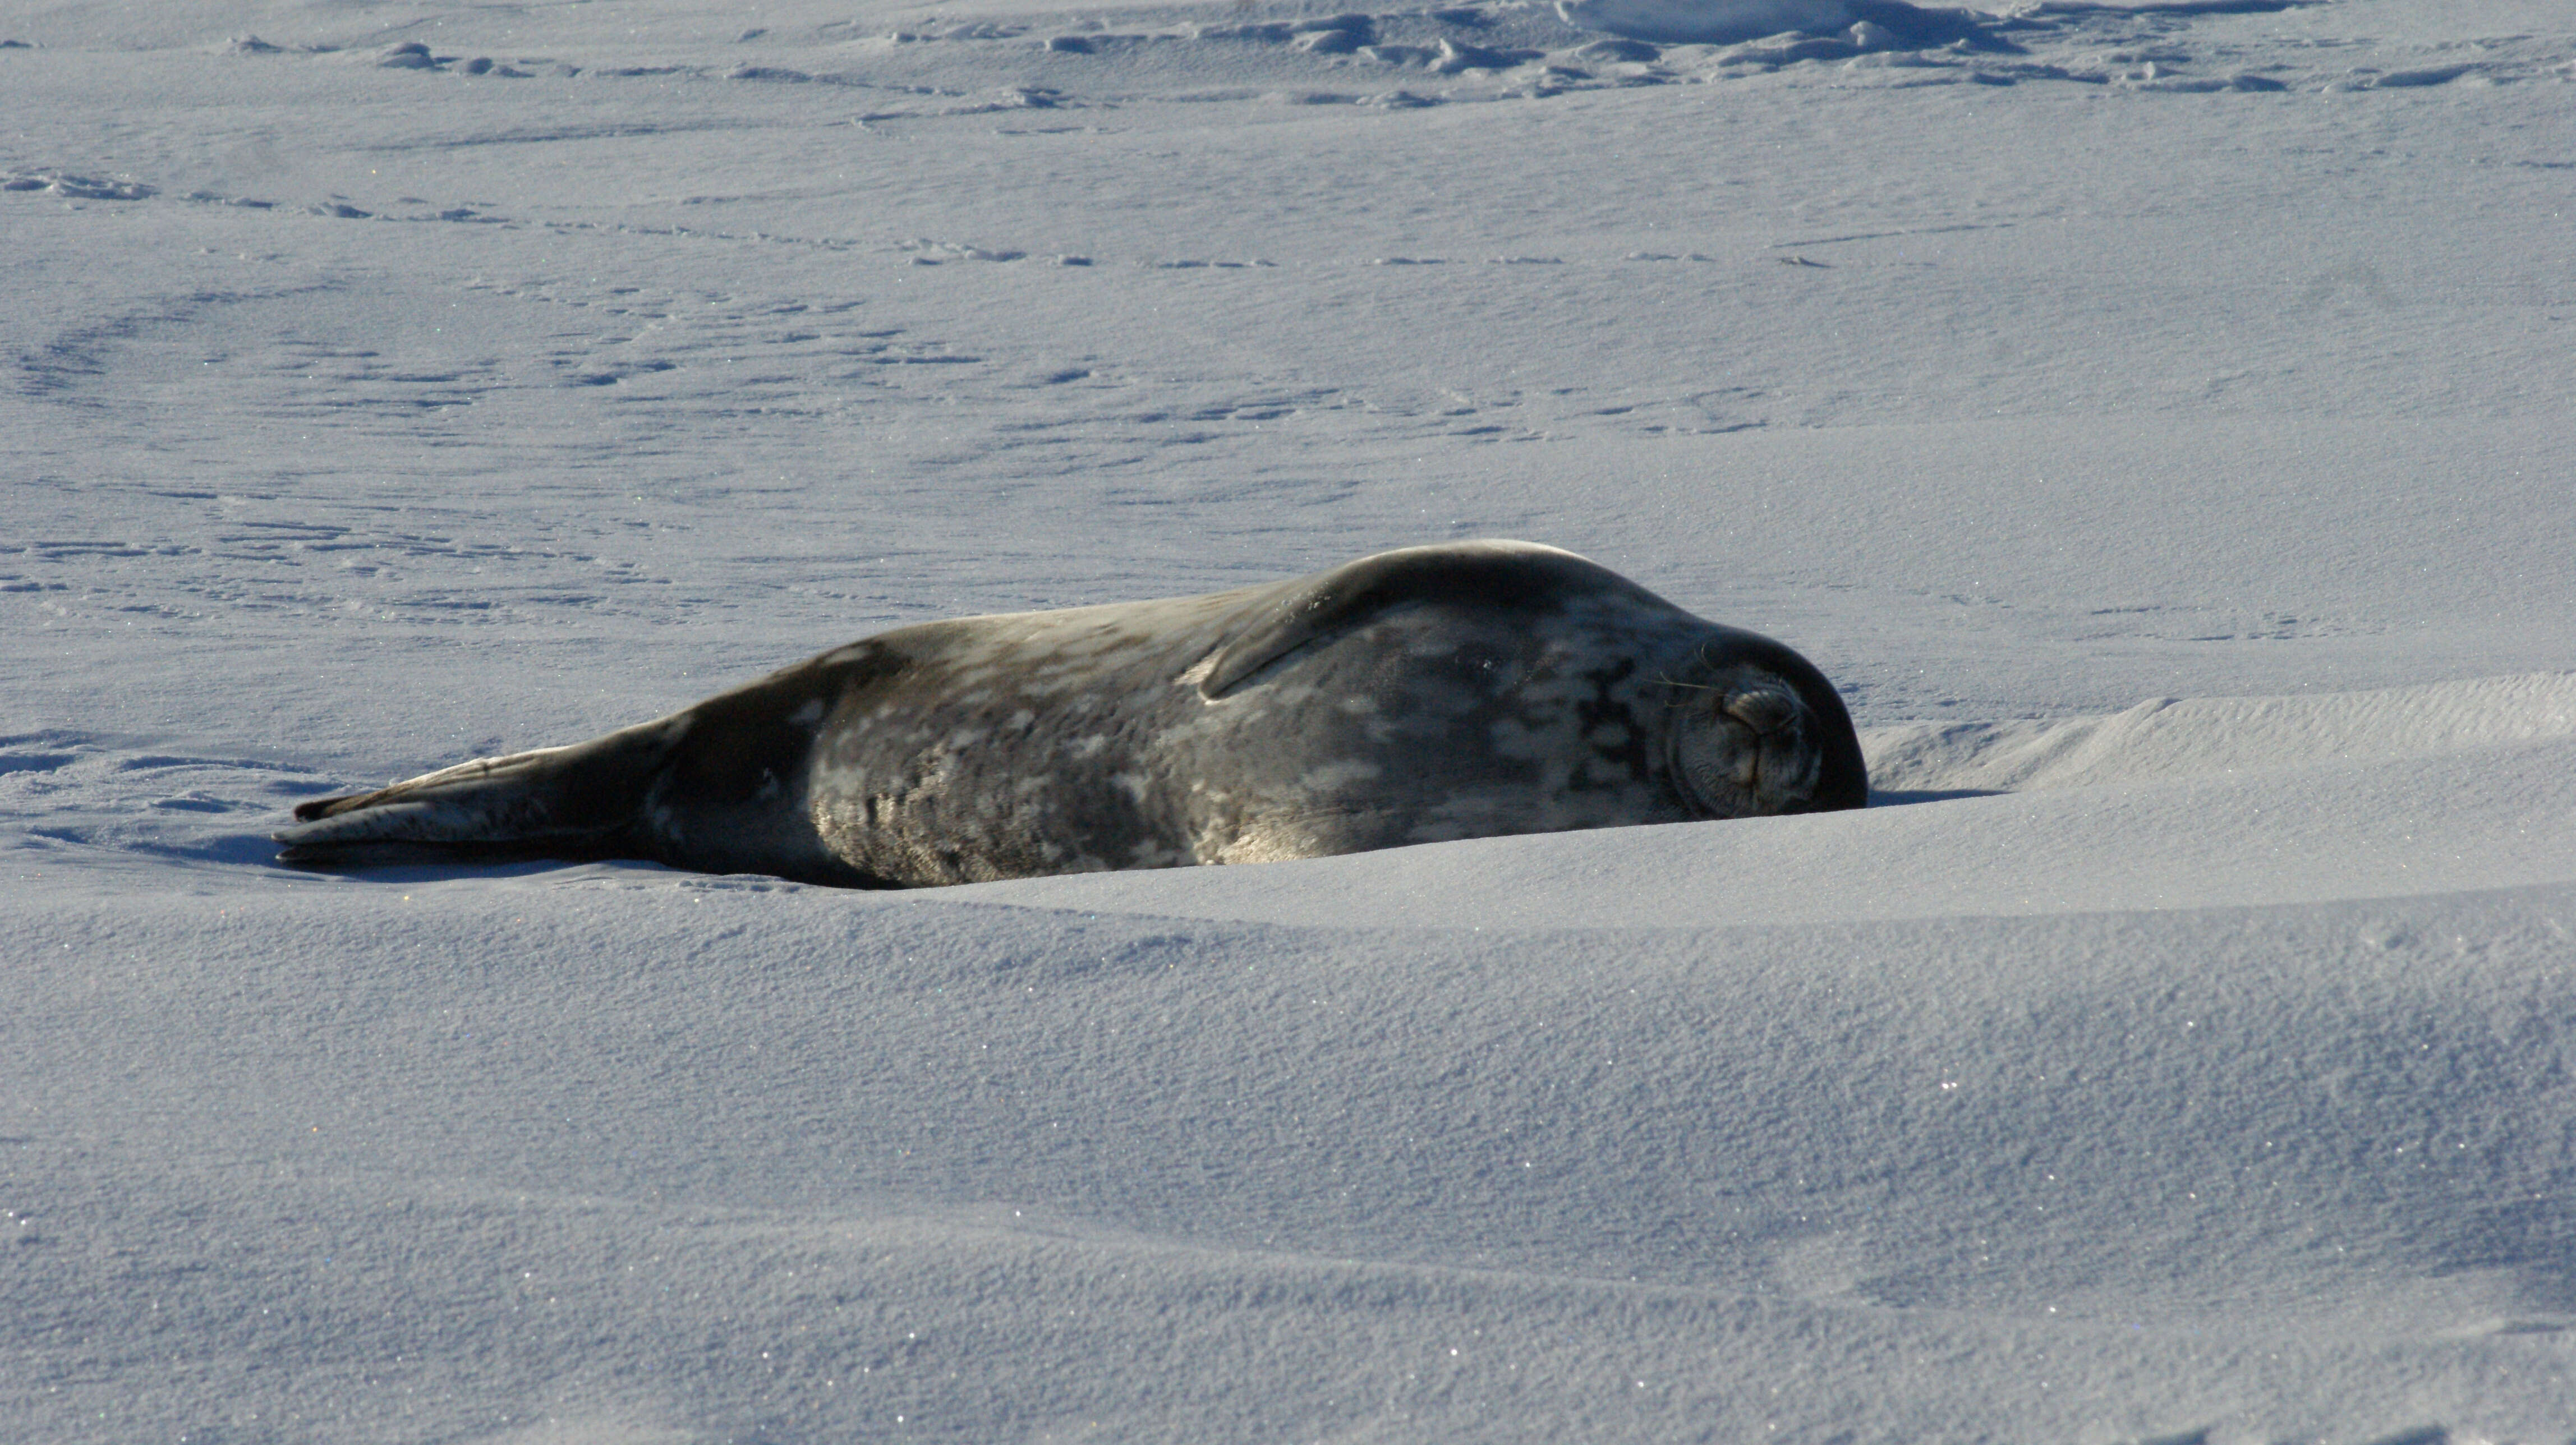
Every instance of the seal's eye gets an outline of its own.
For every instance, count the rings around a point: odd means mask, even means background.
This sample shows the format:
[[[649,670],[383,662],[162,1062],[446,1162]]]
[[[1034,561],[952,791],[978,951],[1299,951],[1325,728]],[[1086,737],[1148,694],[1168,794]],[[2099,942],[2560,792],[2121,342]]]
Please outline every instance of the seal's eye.
[[[1788,684],[1766,673],[1741,671],[1694,690],[1673,730],[1674,763],[1690,796],[1709,816],[1723,818],[1770,815],[1796,810],[1811,799],[1823,761],[1808,710]]]

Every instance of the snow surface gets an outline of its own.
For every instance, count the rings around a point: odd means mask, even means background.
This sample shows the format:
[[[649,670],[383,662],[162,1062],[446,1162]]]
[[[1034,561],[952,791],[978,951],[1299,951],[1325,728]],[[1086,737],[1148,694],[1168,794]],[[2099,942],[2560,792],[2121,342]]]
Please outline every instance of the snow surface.
[[[1641,40],[1676,43],[1721,43],[1746,41],[1787,32],[1822,32],[1844,28],[1856,22],[1850,5],[1843,0],[1555,0],[1558,17],[1579,28],[1605,31]]]
[[[1677,46],[1571,26],[1546,4],[1356,13],[1278,3],[456,6],[176,0],[0,12],[0,445],[0,770],[2,1435],[32,1441],[1578,1440],[2415,1442],[2576,1440],[2576,246],[2576,19],[2561,0],[2050,3],[1989,16],[1853,1],[1851,27]],[[1191,593],[1312,570],[1384,547],[1487,534],[1574,547],[1703,614],[1791,641],[1847,690],[1883,805],[1852,814],[1493,840],[1302,863],[862,894],[615,865],[295,874],[264,840],[295,800],[627,724],[874,629],[947,615]]]

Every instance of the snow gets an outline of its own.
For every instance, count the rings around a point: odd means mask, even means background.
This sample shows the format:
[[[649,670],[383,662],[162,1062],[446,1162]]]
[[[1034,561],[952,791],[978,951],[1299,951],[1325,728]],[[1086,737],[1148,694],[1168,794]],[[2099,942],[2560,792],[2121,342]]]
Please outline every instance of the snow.
[[[2576,1437],[2576,1083],[2576,429],[2568,191],[2576,29],[2559,3],[2053,4],[1987,15],[1880,4],[1680,43],[1530,5],[1358,13],[1253,3],[420,8],[195,0],[0,16],[0,242],[8,261],[0,505],[0,1048],[9,1084],[0,1136],[0,1414],[28,1441],[1115,1439],[2564,1441]],[[1844,687],[1872,758],[1876,806],[1855,813],[1468,842],[1336,859],[865,894],[608,865],[292,873],[265,840],[295,801],[508,749],[581,740],[890,624],[1241,586],[1412,543],[1487,534],[1573,547],[1704,615],[1789,640]]]
[[[1719,43],[1745,41],[1790,31],[1826,32],[1854,24],[1853,8],[1842,0],[1557,0],[1556,11],[1568,24],[1640,40],[1671,43]]]

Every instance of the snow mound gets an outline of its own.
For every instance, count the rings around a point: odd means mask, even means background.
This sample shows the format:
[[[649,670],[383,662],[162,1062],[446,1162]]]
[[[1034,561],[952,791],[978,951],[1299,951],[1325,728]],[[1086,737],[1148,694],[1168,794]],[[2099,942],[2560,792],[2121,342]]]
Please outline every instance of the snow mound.
[[[1879,792],[2020,791],[2363,761],[2385,761],[2576,734],[2576,674],[2539,674],[2341,695],[2259,698],[2157,699],[2109,716],[2051,720],[1915,725],[1873,730],[1866,739],[1873,788]]]
[[[1854,8],[1844,0],[1557,0],[1557,14],[1572,26],[1659,43],[1732,43],[1787,32],[1826,33],[1854,24]]]

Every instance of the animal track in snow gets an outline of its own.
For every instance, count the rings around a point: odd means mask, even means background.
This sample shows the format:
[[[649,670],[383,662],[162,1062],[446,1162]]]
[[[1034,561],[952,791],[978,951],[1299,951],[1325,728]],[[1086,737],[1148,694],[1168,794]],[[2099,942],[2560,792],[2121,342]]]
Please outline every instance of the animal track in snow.
[[[896,242],[895,249],[908,255],[914,264],[935,265],[951,261],[970,261],[1005,263],[1026,259],[1027,252],[1013,249],[989,249],[964,243],[923,239]]]
[[[1187,270],[1208,269],[1231,270],[1266,269],[1275,268],[1277,263],[1262,259],[1147,259],[1139,260],[1136,264],[1143,268],[1163,270]]]
[[[377,62],[378,68],[419,71],[452,71],[462,75],[517,79],[531,78],[532,73],[484,56],[468,58],[435,55],[425,43],[406,42],[393,46],[382,52]]]
[[[2187,0],[2126,6],[2057,0],[2001,15],[1870,0],[1687,5],[1667,0],[1569,0],[1554,13],[1536,6],[1480,5],[1269,20],[1215,19],[1194,6],[1130,13],[1117,29],[1101,18],[936,24],[869,35],[858,22],[829,22],[814,33],[862,63],[824,72],[750,60],[726,66],[568,64],[545,56],[510,60],[442,54],[410,41],[358,57],[383,69],[511,78],[680,79],[854,88],[920,95],[921,102],[863,115],[860,123],[1158,98],[1157,74],[1223,71],[1228,62],[1172,58],[1176,48],[1222,48],[1279,79],[1331,70],[1354,77],[1415,72],[1457,83],[1427,94],[1401,89],[1355,98],[1391,108],[1474,99],[1541,98],[1569,91],[1664,83],[1719,83],[1760,76],[1842,85],[2077,83],[2172,94],[2290,89],[2364,91],[2504,83],[2572,72],[2565,39],[2513,35],[2412,49],[2366,41],[2302,41],[2246,32],[2242,20],[2294,9],[2289,0]],[[276,56],[289,49],[252,38],[231,43],[234,54]],[[2238,33],[2187,45],[2185,37],[2233,23]]]
[[[67,848],[139,855],[137,862],[269,867],[275,852],[264,835],[276,815],[294,802],[330,791],[337,781],[280,761],[199,757],[148,751],[79,733],[56,730],[0,738],[0,849],[43,853]]]
[[[84,175],[48,167],[32,167],[0,171],[0,192],[39,193],[72,200],[139,201],[158,194],[155,187],[127,177]]]
[[[751,86],[774,93],[777,103],[840,106],[849,95],[866,97],[842,123],[877,132],[971,116],[1104,109],[1155,101],[1351,104],[1389,111],[1655,85],[1884,87],[2060,84],[2226,105],[2231,96],[2305,90],[2393,96],[2576,76],[2576,51],[2565,36],[2508,35],[2426,44],[2287,36],[2262,26],[2261,17],[2290,7],[2271,3],[2104,5],[2053,1],[2007,15],[1920,11],[1857,1],[1839,8],[1860,18],[1821,33],[1793,31],[1716,45],[1580,29],[1541,7],[1497,5],[1272,19],[1211,18],[1203,6],[1128,13],[1115,24],[1098,18],[959,23],[868,36],[854,23],[818,27],[836,63],[815,68],[812,49],[724,64],[640,64],[443,52],[418,41],[359,51],[240,37],[205,55],[205,64],[366,65],[392,85],[427,76],[509,80],[519,96],[562,85]],[[596,220],[527,216],[493,204],[166,191],[152,179],[77,163],[0,170],[0,201],[151,202],[173,199],[328,219],[598,229]],[[761,129],[758,115],[716,115],[606,127],[522,126],[401,143],[448,153],[493,144],[541,144],[679,129]],[[852,239],[675,226],[668,233],[768,244],[845,247]],[[925,249],[915,260],[992,259],[977,247],[953,256]],[[1240,79],[1239,87],[1205,89],[1219,75]],[[1059,255],[1056,264],[1081,266],[1091,258]]]

